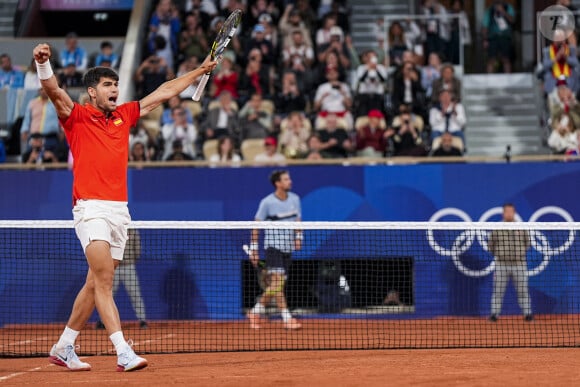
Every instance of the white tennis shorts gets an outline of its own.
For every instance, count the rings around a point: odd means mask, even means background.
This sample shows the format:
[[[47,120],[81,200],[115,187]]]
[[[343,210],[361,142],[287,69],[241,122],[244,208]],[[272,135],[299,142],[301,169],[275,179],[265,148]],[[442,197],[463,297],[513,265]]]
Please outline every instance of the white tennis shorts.
[[[110,246],[112,258],[118,260],[122,260],[127,238],[127,228],[131,220],[128,209],[127,202],[122,202],[99,200],[78,200],[73,209],[73,215],[75,231],[84,251],[91,241],[96,240],[107,241]]]

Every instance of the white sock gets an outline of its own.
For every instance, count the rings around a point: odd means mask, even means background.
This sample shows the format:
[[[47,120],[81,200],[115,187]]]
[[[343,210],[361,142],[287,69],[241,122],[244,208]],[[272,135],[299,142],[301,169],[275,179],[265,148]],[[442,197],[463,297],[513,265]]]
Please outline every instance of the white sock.
[[[292,319],[292,315],[290,313],[288,309],[285,309],[281,310],[281,313],[283,321],[286,322],[290,321]]]
[[[110,339],[113,344],[115,347],[118,356],[122,353],[127,351],[127,348],[130,348],[126,341],[125,340],[122,331],[118,331],[110,335]]]
[[[75,342],[80,332],[72,329],[67,326],[66,326],[58,342],[57,343],[57,348],[63,348],[67,346],[68,345],[74,345]]]
[[[262,302],[257,302],[253,309],[252,308],[252,313],[257,314],[264,314],[265,312],[265,307],[260,303]]]

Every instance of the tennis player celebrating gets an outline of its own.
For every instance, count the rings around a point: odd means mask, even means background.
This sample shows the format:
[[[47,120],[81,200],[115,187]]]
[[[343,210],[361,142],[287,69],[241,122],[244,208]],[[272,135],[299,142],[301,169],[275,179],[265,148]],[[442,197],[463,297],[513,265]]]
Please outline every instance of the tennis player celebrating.
[[[288,309],[284,293],[284,289],[287,273],[290,267],[292,251],[301,249],[303,237],[302,230],[288,230],[266,229],[264,241],[266,270],[268,276],[267,287],[255,306],[247,314],[252,329],[260,329],[260,317],[273,297],[280,312],[286,329],[298,329],[302,326],[297,320],[293,318]],[[276,170],[269,177],[276,190],[261,201],[255,217],[255,221],[301,221],[301,205],[299,196],[291,192],[292,182],[288,170]],[[250,247],[250,261],[256,267],[259,261],[258,245],[259,229],[253,229]]]
[[[75,352],[75,340],[93,312],[95,305],[118,355],[117,371],[134,371],[147,366],[147,360],[136,355],[123,336],[118,311],[112,296],[114,272],[122,257],[127,238],[127,229],[130,219],[127,203],[127,177],[129,129],[137,124],[138,119],[188,87],[197,77],[214,69],[217,63],[207,58],[199,68],[163,84],[156,90],[141,100],[117,105],[119,75],[109,68],[98,67],[88,70],[83,79],[90,101],[83,106],[73,101],[65,91],[59,87],[50,65],[51,50],[47,44],[39,44],[34,48],[33,53],[42,87],[55,105],[60,122],[64,129],[74,159],[73,174],[73,214],[76,233],[84,250],[89,267],[85,284],[76,297],[69,320],[58,342],[52,347],[49,358],[51,362],[75,371],[90,370],[91,366],[79,359]]]

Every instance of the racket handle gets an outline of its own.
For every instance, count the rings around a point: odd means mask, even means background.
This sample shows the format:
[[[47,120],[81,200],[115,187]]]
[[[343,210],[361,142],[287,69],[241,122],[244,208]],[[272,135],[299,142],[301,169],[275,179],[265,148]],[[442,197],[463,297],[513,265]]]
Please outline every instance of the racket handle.
[[[194,101],[199,101],[208,81],[211,75],[206,73],[205,75],[204,73],[192,97],[193,102]]]

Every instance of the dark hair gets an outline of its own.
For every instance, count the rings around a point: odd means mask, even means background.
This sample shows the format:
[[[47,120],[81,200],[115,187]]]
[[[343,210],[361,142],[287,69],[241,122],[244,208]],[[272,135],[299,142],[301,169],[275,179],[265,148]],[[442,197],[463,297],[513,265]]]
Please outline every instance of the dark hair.
[[[160,50],[164,50],[167,45],[167,40],[161,35],[156,35],[153,40],[155,49]]]
[[[227,140],[229,140],[231,145],[230,148],[227,153],[227,159],[230,160],[233,158],[233,150],[234,152],[233,146],[234,146],[232,138],[226,135],[225,135],[218,137],[218,145],[217,143],[218,149],[218,153],[221,157],[221,147],[223,143]]]
[[[514,204],[510,202],[507,202],[503,204],[503,208],[505,209],[506,207],[510,207],[515,209],[515,205]]]
[[[175,106],[171,108],[171,113],[173,114],[177,111],[182,111],[180,112],[186,113],[185,108],[183,106],[179,105]]]
[[[395,21],[391,23],[391,24],[388,31],[388,40],[390,43],[394,43],[395,36],[394,33],[394,29],[398,27],[400,29],[401,33],[401,34],[404,38],[404,31],[403,27],[400,22],[396,21]]]
[[[408,114],[412,111],[411,110],[408,104],[402,103],[399,106],[399,114]]]
[[[312,138],[318,138],[316,139],[321,140],[321,136],[317,133],[314,133],[310,135],[307,140],[307,144]]]
[[[276,182],[280,181],[282,175],[290,173],[286,170],[274,170],[270,175],[270,181],[274,187],[276,186]]]
[[[100,44],[100,48],[102,49],[107,48],[113,48],[113,46],[111,42],[109,41],[104,41]]]
[[[83,83],[86,88],[90,87],[95,88],[98,84],[100,82],[101,78],[105,78],[112,79],[115,81],[119,81],[119,76],[115,71],[110,68],[106,67],[96,67],[89,69],[83,78]]]

